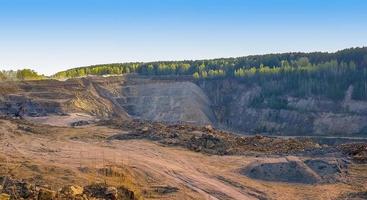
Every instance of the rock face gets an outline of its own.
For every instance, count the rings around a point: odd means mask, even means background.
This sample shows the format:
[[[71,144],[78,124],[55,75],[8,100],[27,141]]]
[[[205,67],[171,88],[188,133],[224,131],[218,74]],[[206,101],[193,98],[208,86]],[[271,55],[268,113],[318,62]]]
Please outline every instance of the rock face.
[[[121,109],[116,107],[111,100],[105,97],[103,91],[99,91],[98,84],[99,79],[74,79],[72,80],[64,81],[46,80],[40,81],[18,82],[3,82],[0,86],[0,115],[15,116],[15,117],[24,116],[45,116],[50,114],[57,115],[65,115],[69,113],[86,113],[94,116],[105,117],[114,115],[125,116],[126,113]],[[109,80],[105,80],[104,84],[108,84]]]
[[[15,82],[3,82],[0,86],[0,115],[41,117],[52,115],[69,115],[73,113],[84,113],[97,118],[105,118],[118,117],[126,119],[132,118],[153,121],[174,123],[181,122],[186,122],[204,125],[208,125],[242,133],[278,135],[317,135],[340,136],[367,136],[367,102],[352,100],[353,86],[351,85],[345,93],[345,98],[338,101],[323,97],[311,96],[303,98],[299,98],[286,94],[281,97],[281,105],[267,105],[257,106],[252,102],[261,95],[262,88],[258,86],[245,84],[233,79],[212,79],[197,81],[190,78],[176,77],[146,77],[135,75],[127,75],[125,76],[104,78],[100,77],[92,77],[62,81],[47,80],[43,81]]]
[[[216,121],[210,107],[211,104],[208,98],[198,86],[191,82],[157,81],[149,81],[145,80],[135,84],[129,84],[129,82],[122,87],[119,95],[113,98],[133,117],[146,120],[168,122],[189,122],[201,124],[210,124]]]
[[[201,81],[197,83],[208,96],[212,103],[212,107],[217,121],[217,126],[236,131],[248,133],[259,133],[275,135],[340,135],[344,136],[355,135],[367,135],[367,102],[351,100],[352,86],[346,91],[344,100],[338,101],[321,97],[316,97],[298,98],[285,95],[282,97],[284,105],[280,108],[275,108],[271,106],[256,106],[252,104],[252,100],[259,96],[262,88],[252,85],[252,86],[241,83],[235,80],[227,79],[229,80],[211,80]]]

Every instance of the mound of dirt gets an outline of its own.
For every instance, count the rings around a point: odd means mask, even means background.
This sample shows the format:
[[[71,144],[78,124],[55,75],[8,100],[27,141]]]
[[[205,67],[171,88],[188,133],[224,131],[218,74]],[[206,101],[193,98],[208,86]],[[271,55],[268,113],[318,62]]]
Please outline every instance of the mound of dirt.
[[[311,160],[312,159],[304,161],[305,164],[321,177],[322,181],[323,182],[332,183],[340,181],[342,181],[346,172],[347,166],[348,168],[347,162],[342,160],[328,161],[323,160],[319,159]]]
[[[303,162],[299,160],[293,160],[274,162],[268,162],[254,163],[245,168],[240,170],[240,173],[249,177],[255,179],[278,182],[297,183],[307,184],[326,183],[334,183],[340,181],[342,181],[346,171],[347,166],[344,162],[342,166],[339,162],[334,162],[318,159],[313,160],[311,159]]]
[[[320,178],[313,171],[306,167],[302,163],[295,161],[290,162],[268,163],[264,163],[241,170],[241,173],[251,178],[256,179],[268,181],[284,182],[295,183],[314,184],[320,182]]]

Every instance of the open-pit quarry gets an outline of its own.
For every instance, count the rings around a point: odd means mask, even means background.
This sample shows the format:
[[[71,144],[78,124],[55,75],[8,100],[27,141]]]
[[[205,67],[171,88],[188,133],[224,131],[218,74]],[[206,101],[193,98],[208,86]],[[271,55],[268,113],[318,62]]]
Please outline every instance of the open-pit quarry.
[[[230,98],[228,96],[216,97],[216,93],[208,93],[208,88],[215,88],[215,83],[196,82],[189,79],[167,78],[150,78],[137,76],[106,77],[96,77],[59,81],[51,80],[20,82],[1,82],[0,90],[0,199],[137,199],[216,199],[220,200],[273,199],[341,199],[367,199],[367,140],[361,134],[366,126],[363,102],[359,102],[361,109],[351,115],[316,110],[299,112],[287,110],[275,111],[270,109],[262,109],[256,116],[254,108],[247,108],[246,100],[256,93],[257,88],[236,88],[242,92]],[[342,123],[349,123],[351,127],[346,127],[348,134],[341,142],[330,142],[332,136],[339,140],[339,135],[328,125],[338,120]],[[251,124],[253,119],[259,119],[263,125],[272,125],[276,131],[272,134],[253,133],[255,124]],[[328,142],[310,137],[298,137],[306,134],[291,131],[299,129],[303,132],[308,124],[314,124],[308,135],[320,136],[328,136]],[[209,91],[215,91],[223,87],[234,91],[233,84],[228,82]],[[280,131],[291,132],[291,137],[280,137],[274,133]],[[271,116],[276,112],[280,115],[274,122]],[[223,105],[224,98],[235,103]],[[235,118],[247,122],[233,124]],[[289,118],[296,120],[290,122],[278,120]],[[339,104],[353,103],[347,99]],[[230,112],[238,105],[237,112]],[[301,100],[293,105],[301,106]],[[248,118],[252,113],[254,118]],[[325,135],[319,133],[324,130]]]

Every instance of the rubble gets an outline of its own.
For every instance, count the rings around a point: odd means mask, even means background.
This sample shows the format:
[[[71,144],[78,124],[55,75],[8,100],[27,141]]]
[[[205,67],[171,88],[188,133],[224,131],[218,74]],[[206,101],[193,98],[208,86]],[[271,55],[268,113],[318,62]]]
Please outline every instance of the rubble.
[[[351,157],[355,162],[360,163],[367,163],[367,143],[351,143],[349,144],[343,144],[339,146],[339,149],[343,151],[342,152]]]
[[[59,197],[62,198],[66,198],[64,199],[71,198],[82,198],[83,196],[84,188],[80,186],[74,185],[67,185],[69,186],[64,186],[59,192]]]
[[[38,195],[37,199],[40,200],[48,200],[55,199],[56,197],[56,192],[48,189],[42,188],[38,191]]]
[[[84,188],[84,194],[85,194],[90,197],[95,198],[107,199],[114,200],[120,199],[127,200],[134,200],[136,199],[133,192],[123,187],[119,187],[117,188],[108,186],[108,185],[100,183],[95,183],[97,184],[92,184],[85,187]]]
[[[73,127],[75,127],[88,125],[91,123],[89,121],[81,120],[80,121],[72,122],[70,125]]]
[[[149,122],[137,120],[127,122],[115,121],[108,121],[100,122],[111,127],[122,129],[128,133],[120,133],[107,138],[111,140],[149,139],[163,144],[177,146],[181,146],[197,152],[201,152],[216,155],[239,155],[252,152],[263,153],[269,153],[286,154],[306,151],[309,149],[320,148],[320,145],[314,142],[310,139],[285,139],[263,136],[241,136],[231,133],[215,129],[210,126],[204,126],[204,127],[185,124],[173,125],[155,122]]]
[[[6,176],[2,176],[4,177],[0,177],[0,183],[3,183],[2,187],[2,192],[10,195],[14,195],[21,198],[27,199],[34,198],[36,195],[36,188],[32,185],[21,180],[16,180]]]
[[[21,180],[17,180],[9,177],[3,176],[5,177],[0,177],[0,182],[4,183],[3,185],[2,192],[0,195],[0,200],[19,199],[29,199],[46,200],[61,199],[70,200],[68,199],[81,200],[103,199],[112,200],[135,200],[136,198],[134,192],[122,186],[118,187],[112,187],[103,183],[96,183],[83,187],[76,185],[68,185],[63,187],[57,191],[50,189],[47,185],[37,186],[33,185]]]

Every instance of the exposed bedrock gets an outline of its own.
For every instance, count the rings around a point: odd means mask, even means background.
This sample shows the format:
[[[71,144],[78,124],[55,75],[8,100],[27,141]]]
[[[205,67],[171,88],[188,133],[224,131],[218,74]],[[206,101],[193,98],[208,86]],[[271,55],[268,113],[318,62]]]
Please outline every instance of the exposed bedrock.
[[[340,136],[367,136],[367,101],[354,101],[351,97],[353,90],[352,84],[345,93],[345,98],[341,100],[336,100],[315,96],[310,96],[303,98],[295,97],[285,92],[276,98],[281,101],[270,102],[266,100],[260,105],[253,102],[261,95],[263,88],[255,85],[251,85],[232,79],[212,79],[197,81],[191,78],[173,77],[146,77],[135,75],[128,75],[116,77],[92,77],[62,81],[47,80],[41,81],[17,82],[3,82],[0,86],[0,114],[15,116],[32,116],[63,115],[73,113],[84,113],[100,118],[121,117],[125,119],[134,118],[145,120],[175,123],[180,122],[189,122],[203,125],[210,124],[217,127],[242,133],[253,134],[286,135],[317,135]]]
[[[286,93],[277,97],[281,101],[281,105],[270,102],[266,102],[260,105],[254,105],[254,100],[260,96],[262,88],[258,86],[245,84],[233,79],[226,80],[208,80],[196,82],[202,89],[212,102],[212,108],[218,123],[216,125],[220,127],[246,133],[259,133],[275,135],[319,135],[350,136],[352,135],[367,136],[367,102],[363,101],[356,101],[351,99],[351,94],[353,90],[353,85],[345,92],[345,98],[341,100],[335,100],[317,96],[310,96],[306,98],[299,98],[293,97]]]
[[[153,80],[148,82],[144,81],[137,83],[132,82],[132,85],[128,82],[121,87],[120,90],[113,98],[122,108],[126,110],[129,115],[134,118],[138,118],[146,120],[166,122],[187,122],[201,124],[210,124],[215,123],[215,118],[210,106],[211,102],[202,90],[194,83],[186,81],[182,82],[180,81],[176,82],[172,81],[155,81]]]

